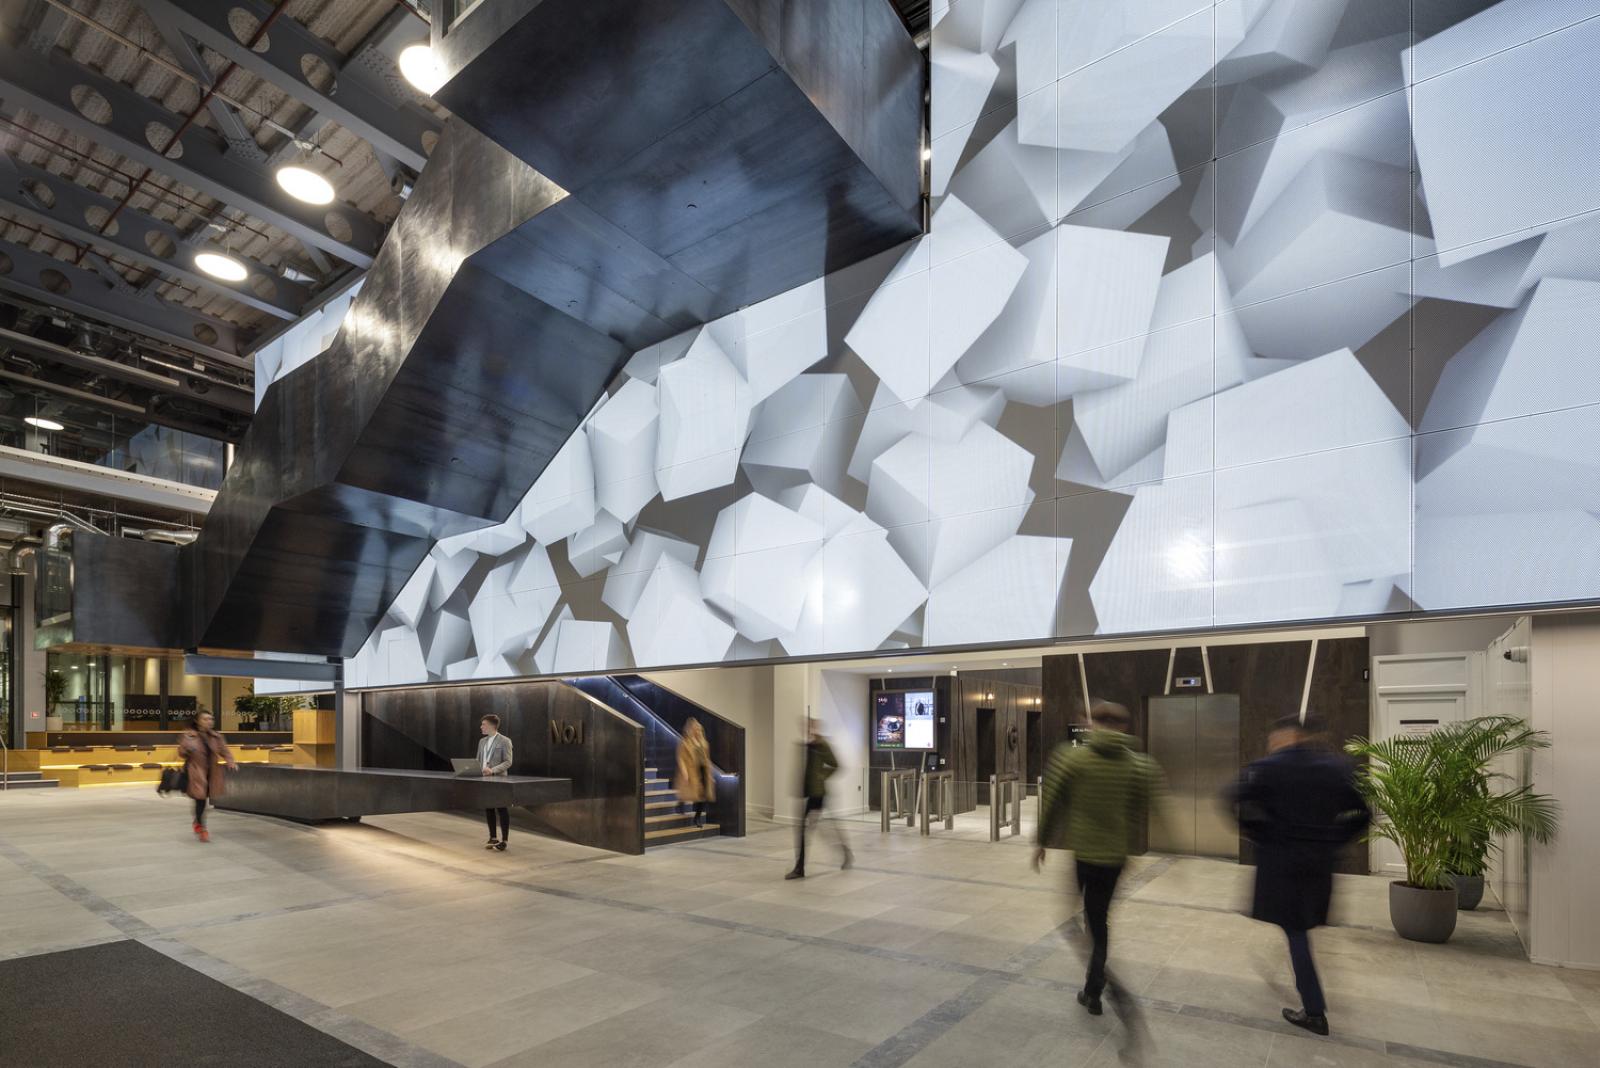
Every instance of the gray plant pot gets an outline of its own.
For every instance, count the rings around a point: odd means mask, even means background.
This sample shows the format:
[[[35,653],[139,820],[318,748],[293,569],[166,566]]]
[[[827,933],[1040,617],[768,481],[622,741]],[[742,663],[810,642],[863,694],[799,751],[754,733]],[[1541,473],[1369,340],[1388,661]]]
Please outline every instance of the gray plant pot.
[[[1474,910],[1480,903],[1484,894],[1485,884],[1483,876],[1452,875],[1452,880],[1455,885],[1458,898],[1457,909],[1463,911]]]
[[[1391,921],[1397,933],[1408,940],[1432,943],[1445,943],[1454,931],[1457,921],[1457,892],[1454,887],[1443,890],[1424,889],[1408,886],[1400,881],[1392,881],[1389,894]]]

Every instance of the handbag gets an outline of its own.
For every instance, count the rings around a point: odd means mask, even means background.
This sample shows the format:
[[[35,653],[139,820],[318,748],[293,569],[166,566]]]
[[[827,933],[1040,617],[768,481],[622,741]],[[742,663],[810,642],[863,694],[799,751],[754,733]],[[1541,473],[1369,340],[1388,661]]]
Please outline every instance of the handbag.
[[[157,794],[164,796],[170,792],[186,793],[188,784],[188,777],[186,768],[169,768],[163,768],[157,787]]]

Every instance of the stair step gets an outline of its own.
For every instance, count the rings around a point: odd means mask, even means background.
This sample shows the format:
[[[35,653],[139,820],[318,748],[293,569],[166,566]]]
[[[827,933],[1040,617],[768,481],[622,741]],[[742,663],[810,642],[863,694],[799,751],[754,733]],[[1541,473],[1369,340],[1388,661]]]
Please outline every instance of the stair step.
[[[716,836],[720,834],[719,825],[714,823],[708,823],[703,827],[689,827],[649,830],[645,832],[646,845],[670,844],[674,842]]]
[[[39,771],[14,771],[16,772],[0,773],[0,779],[13,784],[25,781],[36,781],[42,779],[42,773]]]
[[[658,800],[654,801],[647,801],[644,808],[648,811],[653,810],[676,808],[677,802],[673,800]]]
[[[6,786],[7,793],[11,790],[47,788],[56,788],[60,786],[60,781],[53,779],[37,779],[21,780],[11,779]]]
[[[693,817],[692,811],[687,811],[683,813],[670,812],[645,816],[645,822],[647,826],[663,826],[682,821],[692,821]]]
[[[670,785],[670,780],[656,777],[647,777],[643,780],[645,785]]]

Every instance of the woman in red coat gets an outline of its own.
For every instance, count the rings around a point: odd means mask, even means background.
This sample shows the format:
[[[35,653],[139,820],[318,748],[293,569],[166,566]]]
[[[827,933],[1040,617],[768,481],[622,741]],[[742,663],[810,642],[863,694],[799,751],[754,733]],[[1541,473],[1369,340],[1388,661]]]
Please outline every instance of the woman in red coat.
[[[225,783],[224,767],[218,764],[219,758],[230,769],[237,770],[238,766],[230,749],[220,733],[214,729],[212,713],[201,711],[191,721],[191,727],[182,734],[178,746],[178,754],[184,759],[187,778],[187,794],[195,803],[193,830],[200,842],[209,842],[209,835],[205,825],[206,808],[209,799],[223,794]]]

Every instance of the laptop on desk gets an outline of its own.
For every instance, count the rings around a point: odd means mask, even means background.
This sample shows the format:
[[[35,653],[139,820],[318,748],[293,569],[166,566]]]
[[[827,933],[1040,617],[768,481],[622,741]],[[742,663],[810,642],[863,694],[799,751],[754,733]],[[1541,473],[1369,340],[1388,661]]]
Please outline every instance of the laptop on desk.
[[[482,764],[475,758],[450,758],[455,775],[469,777],[482,776]]]

